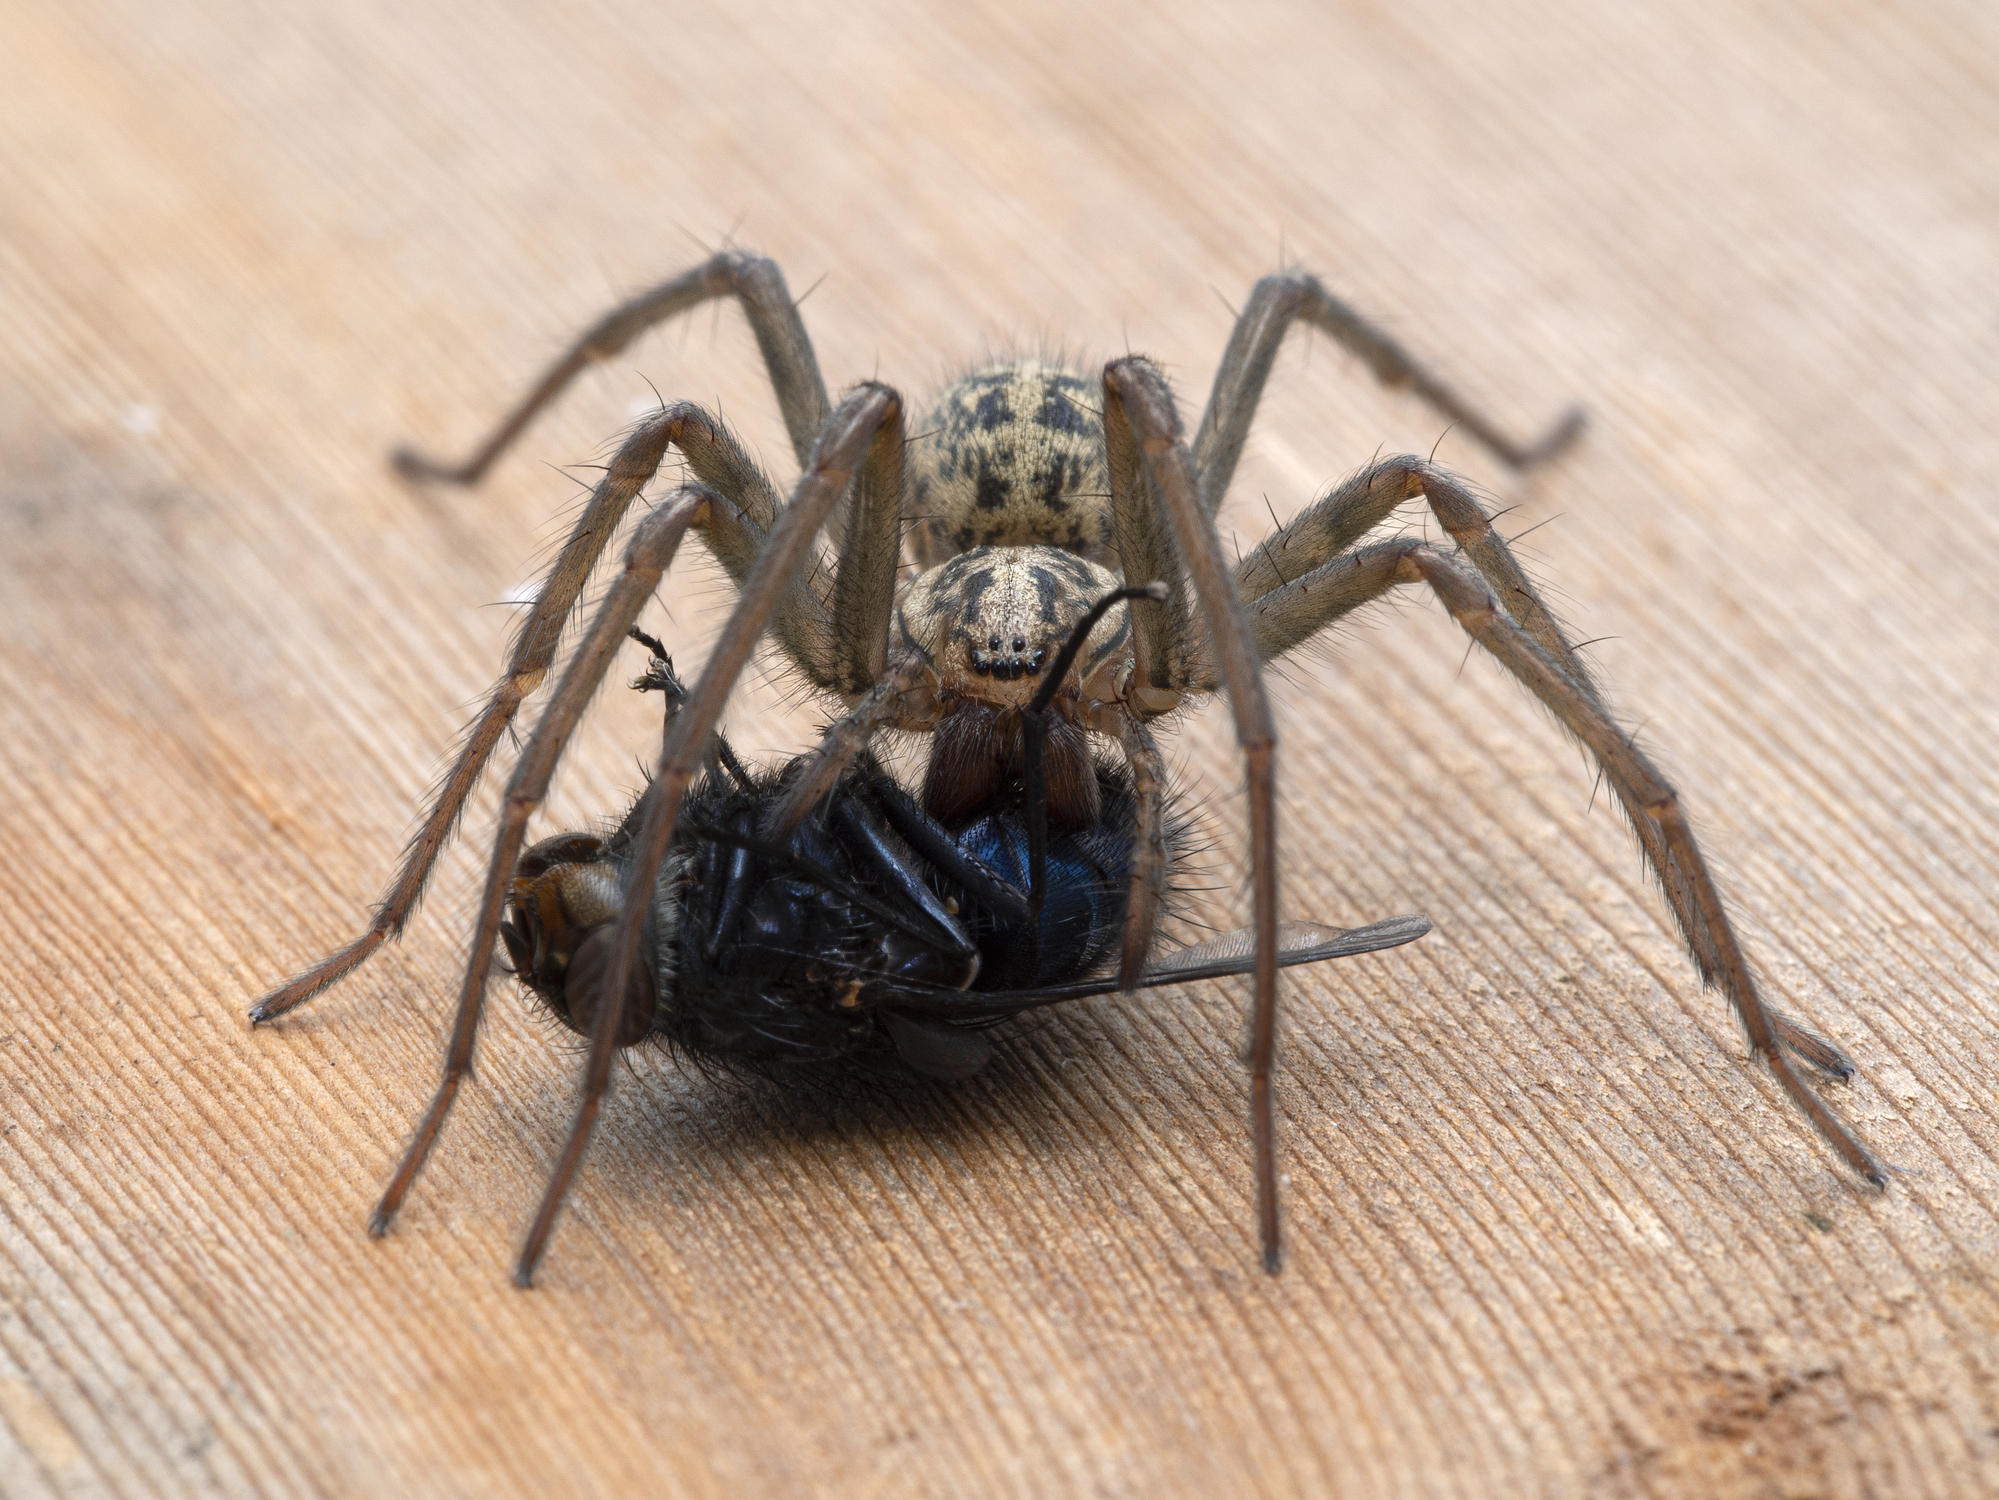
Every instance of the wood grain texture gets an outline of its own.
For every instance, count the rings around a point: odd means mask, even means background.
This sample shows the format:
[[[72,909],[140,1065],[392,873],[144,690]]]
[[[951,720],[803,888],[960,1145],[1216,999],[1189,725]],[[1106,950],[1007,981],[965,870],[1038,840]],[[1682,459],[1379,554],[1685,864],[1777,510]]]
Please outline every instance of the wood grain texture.
[[[1967,1496],[1999,1490],[1999,777],[1999,280],[1999,14],[1983,5],[1474,4],[965,6],[352,3],[324,8],[18,0],[0,18],[0,677],[9,960],[0,971],[0,1491],[11,1497],[185,1493]],[[1415,947],[1288,978],[1281,1097],[1292,1257],[1280,1280],[1255,1269],[1239,987],[1082,1004],[1021,1035],[986,1078],[829,1111],[789,1111],[646,1060],[619,1087],[536,1292],[511,1290],[508,1264],[564,1129],[578,1060],[499,992],[474,1083],[392,1238],[368,1242],[363,1219],[431,1088],[495,799],[488,789],[407,940],[291,1021],[251,1033],[242,1010],[260,990],[358,931],[461,720],[498,671],[513,596],[574,510],[584,463],[658,390],[717,404],[787,478],[787,443],[738,313],[701,314],[596,373],[473,494],[404,486],[383,461],[398,439],[462,448],[590,316],[733,233],[785,265],[835,385],[879,374],[917,399],[990,347],[1154,353],[1198,401],[1246,288],[1284,256],[1310,266],[1521,430],[1580,399],[1595,423],[1574,457],[1524,484],[1313,339],[1289,344],[1224,520],[1242,546],[1376,451],[1429,451],[1488,486],[1628,715],[1682,786],[1778,1005],[1817,1019],[1865,1070],[1838,1100],[1903,1175],[1879,1197],[1855,1185],[1756,1073],[1570,744],[1429,605],[1411,601],[1290,666],[1277,688],[1287,911],[1340,924],[1421,910],[1438,930]],[[1213,704],[1168,737],[1176,778],[1211,814],[1216,916],[1241,922],[1242,809],[1225,708]],[[657,733],[654,706],[609,693],[541,826],[577,826],[620,808]],[[795,753],[823,711],[766,674],[742,688],[727,720],[747,753]],[[722,616],[719,574],[685,566],[649,620],[692,663]]]

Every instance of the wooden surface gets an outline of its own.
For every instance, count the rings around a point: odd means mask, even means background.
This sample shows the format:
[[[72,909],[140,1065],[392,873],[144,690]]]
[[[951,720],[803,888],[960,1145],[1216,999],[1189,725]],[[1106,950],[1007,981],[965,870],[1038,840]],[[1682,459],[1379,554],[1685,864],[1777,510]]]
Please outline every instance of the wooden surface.
[[[1999,1488],[1999,899],[1999,405],[1999,28],[1989,5],[1246,5],[766,6],[344,4],[290,19],[263,5],[16,0],[0,17],[0,658],[7,936],[0,1060],[0,1494],[1965,1495]],[[1278,691],[1288,911],[1341,924],[1421,910],[1438,929],[1416,947],[1287,979],[1282,1096],[1292,1259],[1281,1280],[1255,1269],[1238,987],[1084,1003],[1026,1032],[973,1084],[800,1112],[643,1060],[622,1083],[534,1293],[506,1272],[566,1121],[576,1061],[498,987],[476,1082],[392,1238],[369,1242],[363,1220],[431,1086],[495,799],[488,789],[407,940],[291,1022],[252,1033],[248,1000],[359,928],[456,730],[496,672],[514,597],[572,514],[586,463],[654,392],[717,403],[781,473],[785,440],[737,312],[699,315],[590,376],[476,494],[408,488],[383,462],[397,439],[462,449],[586,319],[733,234],[786,266],[834,384],[878,374],[917,398],[991,347],[1155,353],[1197,403],[1246,288],[1285,258],[1315,268],[1522,431],[1580,399],[1595,423],[1575,456],[1525,484],[1315,339],[1289,345],[1224,521],[1242,545],[1376,451],[1430,450],[1488,486],[1633,720],[1683,787],[1778,1003],[1819,1021],[1865,1069],[1838,1100],[1903,1174],[1883,1197],[1856,1187],[1759,1075],[1718,999],[1703,994],[1576,750],[1429,605],[1410,601],[1288,667]],[[1176,780],[1213,820],[1214,919],[1241,921],[1242,811],[1225,710],[1213,704],[1170,738]],[[631,793],[656,710],[609,693],[542,827],[589,825]],[[748,752],[797,752],[821,710],[769,674],[743,687],[727,721]],[[726,607],[716,573],[688,564],[649,619],[692,662]]]

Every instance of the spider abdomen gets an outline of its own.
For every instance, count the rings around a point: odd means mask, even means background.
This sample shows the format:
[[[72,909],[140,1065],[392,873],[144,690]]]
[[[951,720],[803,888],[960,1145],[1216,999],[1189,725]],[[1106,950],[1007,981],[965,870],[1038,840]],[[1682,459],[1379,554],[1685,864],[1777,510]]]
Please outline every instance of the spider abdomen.
[[[911,549],[926,568],[979,546],[1049,546],[1105,562],[1114,554],[1099,386],[1079,374],[1034,360],[983,369],[960,379],[942,392],[910,446],[908,495]]]

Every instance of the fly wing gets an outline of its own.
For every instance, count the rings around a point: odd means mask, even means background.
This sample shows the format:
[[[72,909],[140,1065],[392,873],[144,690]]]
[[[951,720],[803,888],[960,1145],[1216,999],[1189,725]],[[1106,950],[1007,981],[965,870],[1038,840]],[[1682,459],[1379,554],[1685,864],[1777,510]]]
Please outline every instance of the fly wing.
[[[1386,919],[1355,930],[1304,922],[1281,922],[1278,927],[1278,966],[1287,967],[1386,949],[1407,944],[1427,934],[1433,925],[1424,917],[1412,915]],[[1248,973],[1255,967],[1255,936],[1252,928],[1242,928],[1206,942],[1162,956],[1146,969],[1139,986],[1143,988]]]
[[[1277,965],[1287,967],[1388,949],[1409,943],[1428,933],[1433,925],[1424,917],[1412,915],[1386,919],[1355,930],[1304,922],[1279,923]],[[1252,928],[1244,928],[1158,958],[1142,975],[1140,989],[1249,973],[1255,968],[1255,936]],[[948,1013],[954,1020],[993,1019],[1045,1004],[1117,992],[1121,987],[1113,974],[1030,990],[980,992],[975,990],[926,997],[940,1014]]]

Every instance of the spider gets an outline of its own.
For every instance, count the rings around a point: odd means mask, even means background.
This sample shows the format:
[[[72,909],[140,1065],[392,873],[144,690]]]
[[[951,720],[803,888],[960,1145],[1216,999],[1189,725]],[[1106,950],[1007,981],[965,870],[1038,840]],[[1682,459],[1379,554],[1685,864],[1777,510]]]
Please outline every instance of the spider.
[[[684,401],[642,417],[622,442],[526,615],[504,674],[477,718],[366,933],[254,1005],[251,1021],[269,1020],[321,992],[401,931],[493,747],[548,670],[586,579],[631,503],[674,449],[692,474],[638,523],[623,566],[519,763],[509,786],[442,1080],[369,1227],[385,1234],[470,1069],[479,1011],[526,831],[569,733],[688,529],[694,529],[740,590],[733,612],[685,704],[669,721],[652,791],[630,841],[621,909],[595,960],[601,966],[581,1103],[516,1271],[527,1285],[584,1149],[607,1085],[647,912],[688,786],[711,753],[725,699],[768,628],[788,664],[847,709],[758,810],[766,842],[791,839],[884,730],[929,735],[921,808],[950,823],[1025,787],[1038,891],[1049,831],[1091,829],[1103,815],[1092,738],[1123,755],[1133,801],[1129,892],[1116,976],[1127,992],[1144,983],[1169,868],[1163,759],[1149,726],[1193,698],[1226,689],[1247,774],[1255,944],[1250,1062],[1258,1237],[1266,1270],[1282,1268],[1272,1079],[1279,961],[1275,737],[1261,666],[1401,585],[1426,586],[1465,630],[1587,747],[1629,818],[1704,982],[1721,988],[1744,1026],[1752,1053],[1852,1170],[1881,1187],[1884,1168],[1792,1063],[1790,1054],[1843,1081],[1854,1067],[1837,1048],[1765,1005],[1674,790],[1615,720],[1576,651],[1465,483],[1428,460],[1404,456],[1374,463],[1317,500],[1231,568],[1214,526],[1280,343],[1298,320],[1328,333],[1389,387],[1408,388],[1510,465],[1523,469],[1560,454],[1583,426],[1574,410],[1532,445],[1510,441],[1424,366],[1298,269],[1258,282],[1231,334],[1204,414],[1190,443],[1163,373],[1140,355],[1111,360],[1098,379],[1034,360],[985,368],[950,384],[913,440],[897,391],[871,380],[832,403],[785,278],[773,261],[731,248],[615,308],[574,343],[467,463],[449,467],[402,449],[394,462],[408,478],[472,484],[583,367],[619,352],[641,331],[713,298],[734,297],[754,332],[802,473],[787,500],[719,419]],[[1455,548],[1407,537],[1368,541],[1403,502],[1421,497]],[[1083,629],[1080,654],[1053,659],[1096,601],[1122,586],[1144,593]],[[920,570],[898,590],[905,543]]]

